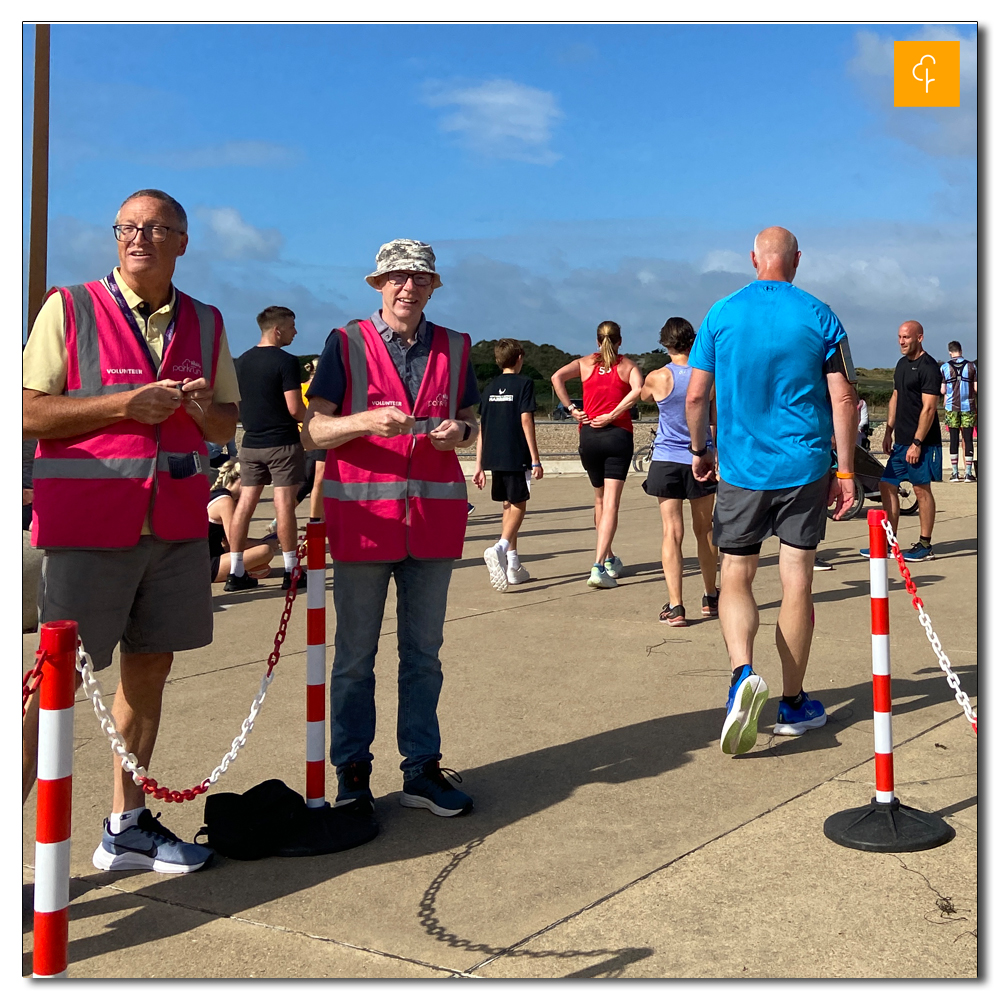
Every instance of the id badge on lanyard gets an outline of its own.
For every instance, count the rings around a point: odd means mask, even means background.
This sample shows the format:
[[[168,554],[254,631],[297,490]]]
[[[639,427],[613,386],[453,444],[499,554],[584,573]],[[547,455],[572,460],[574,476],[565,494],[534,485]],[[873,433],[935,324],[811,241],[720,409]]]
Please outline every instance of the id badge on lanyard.
[[[159,366],[155,361],[146,338],[140,330],[133,311],[128,305],[116,281],[113,270],[103,281],[104,285],[115,301],[150,363],[153,372],[158,374]],[[174,333],[178,309],[175,292],[175,305],[173,314],[163,335],[163,351],[161,355],[161,363]]]

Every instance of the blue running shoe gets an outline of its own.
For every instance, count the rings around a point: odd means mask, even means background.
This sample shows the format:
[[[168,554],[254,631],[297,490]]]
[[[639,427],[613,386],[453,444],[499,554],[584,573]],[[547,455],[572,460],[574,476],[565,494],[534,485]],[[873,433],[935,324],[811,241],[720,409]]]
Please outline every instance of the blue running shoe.
[[[447,778],[445,771],[461,784],[461,776],[456,772],[447,768],[441,768],[438,761],[428,761],[417,776],[404,780],[400,801],[403,806],[428,809],[437,816],[452,817],[470,813],[473,807],[473,799],[453,786]]]
[[[618,579],[622,575],[624,567],[620,558],[616,555],[604,560],[604,568],[606,573],[614,579]]]
[[[729,690],[726,706],[727,714],[723,727],[720,745],[723,752],[730,755],[746,753],[755,746],[757,737],[757,720],[767,699],[768,689],[765,680],[754,673],[750,665],[744,665]]]
[[[919,541],[903,554],[904,561],[932,561],[935,557],[931,545],[924,545]]]
[[[823,727],[827,720],[824,707],[818,700],[811,699],[803,691],[803,702],[798,708],[792,708],[783,700],[779,702],[777,720],[773,730],[775,735],[784,735],[795,736],[802,735],[806,730]]]
[[[370,777],[372,769],[370,761],[354,761],[345,765],[342,769],[338,769],[338,795],[333,804],[334,808],[351,805],[356,803],[367,807],[367,811],[373,811],[373,798],[370,788]]]
[[[96,868],[107,871],[132,870],[148,870],[170,874],[190,873],[201,868],[215,855],[212,849],[201,845],[183,842],[158,822],[160,814],[153,818],[149,809],[143,809],[136,824],[115,835],[110,832],[109,821],[105,818],[102,842],[93,855],[93,863]]]
[[[870,558],[870,548],[866,547],[859,550],[860,555],[866,558]]]

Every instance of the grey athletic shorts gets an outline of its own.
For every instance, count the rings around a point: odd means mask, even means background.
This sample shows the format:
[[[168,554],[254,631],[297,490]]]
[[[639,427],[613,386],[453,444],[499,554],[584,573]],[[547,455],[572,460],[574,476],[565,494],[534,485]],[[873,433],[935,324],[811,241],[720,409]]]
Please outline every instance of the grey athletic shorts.
[[[110,665],[116,644],[126,653],[161,653],[204,647],[213,641],[213,615],[208,541],[165,542],[150,536],[142,536],[132,549],[57,549],[45,552],[40,587],[40,621],[76,620],[83,643],[98,671]]]
[[[743,489],[720,480],[716,497],[713,528],[713,541],[723,552],[735,555],[751,555],[759,553],[763,540],[775,534],[783,543],[795,548],[814,550],[825,536],[827,507],[826,502],[831,472],[827,472],[814,482],[784,489],[758,491]]]

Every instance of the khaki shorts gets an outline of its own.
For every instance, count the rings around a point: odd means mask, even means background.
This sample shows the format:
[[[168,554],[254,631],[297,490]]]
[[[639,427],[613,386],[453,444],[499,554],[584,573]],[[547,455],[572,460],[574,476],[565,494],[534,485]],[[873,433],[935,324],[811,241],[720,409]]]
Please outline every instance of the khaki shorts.
[[[162,653],[204,647],[213,641],[213,614],[208,541],[167,542],[145,535],[132,549],[58,549],[46,551],[42,565],[39,621],[73,620],[78,623],[79,635],[97,670],[110,666],[115,645],[120,644],[123,653]]]
[[[304,451],[300,443],[287,445],[263,448],[247,448],[242,446],[239,450],[240,472],[242,486],[301,486],[305,481],[305,462]]]

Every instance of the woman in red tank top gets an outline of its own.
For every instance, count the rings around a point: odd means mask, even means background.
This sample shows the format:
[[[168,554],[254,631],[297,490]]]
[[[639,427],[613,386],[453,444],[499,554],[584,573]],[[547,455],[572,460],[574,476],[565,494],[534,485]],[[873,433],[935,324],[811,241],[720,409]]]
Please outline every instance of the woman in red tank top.
[[[595,562],[588,580],[588,586],[604,589],[615,587],[623,569],[622,561],[613,553],[612,544],[617,527],[620,499],[634,450],[630,408],[638,398],[643,384],[642,372],[629,358],[619,355],[621,332],[617,323],[605,320],[597,328],[598,351],[570,362],[552,375],[551,380],[556,394],[580,425],[580,449],[581,461],[590,479],[595,495],[595,525],[597,536]],[[583,409],[578,409],[570,403],[565,383],[572,378],[581,378],[583,387]]]

